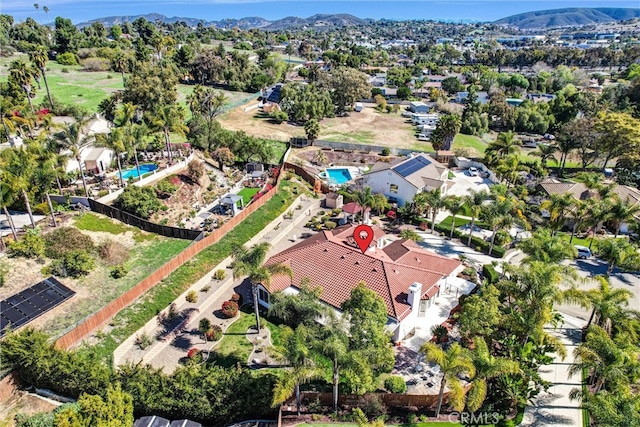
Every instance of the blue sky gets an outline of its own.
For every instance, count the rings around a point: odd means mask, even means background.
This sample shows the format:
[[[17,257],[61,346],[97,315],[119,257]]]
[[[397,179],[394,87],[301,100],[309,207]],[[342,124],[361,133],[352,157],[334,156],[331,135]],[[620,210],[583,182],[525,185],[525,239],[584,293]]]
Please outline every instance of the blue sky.
[[[239,18],[251,16],[258,16],[272,20],[290,16],[307,17],[317,13],[348,13],[362,18],[415,19],[426,19],[469,20],[491,21],[522,12],[567,7],[615,7],[640,8],[640,0],[604,0],[567,0],[563,1],[541,0],[536,1],[504,0],[402,0],[398,1],[380,0],[369,1],[359,0],[326,1],[310,0],[287,0],[283,1],[259,0],[114,0],[104,1],[46,0],[38,2],[41,7],[46,5],[50,10],[47,17],[42,10],[36,11],[34,7],[34,1],[10,0],[0,0],[0,12],[13,15],[17,21],[23,21],[28,15],[40,22],[52,22],[56,15],[70,18],[76,23],[101,17],[116,15],[135,15],[156,12],[170,17],[174,16],[200,18],[207,20],[218,20],[224,18]]]

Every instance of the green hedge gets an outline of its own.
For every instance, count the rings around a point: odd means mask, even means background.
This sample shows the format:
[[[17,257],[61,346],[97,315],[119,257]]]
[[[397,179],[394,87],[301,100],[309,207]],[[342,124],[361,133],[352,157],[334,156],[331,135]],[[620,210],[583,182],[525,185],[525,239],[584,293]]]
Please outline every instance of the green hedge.
[[[482,252],[488,253],[490,245],[490,242],[487,242],[477,236],[473,236],[471,240],[471,247],[475,249],[479,247]],[[442,233],[449,237],[451,230],[450,223],[444,225],[441,223],[435,225],[435,231]],[[463,233],[455,227],[452,237],[460,239],[463,244],[466,244],[468,239],[468,232]],[[498,246],[494,246],[491,256],[498,258],[502,258],[506,252],[505,248]]]
[[[493,265],[489,264],[485,264],[484,266],[483,264],[483,276],[488,280],[489,284],[493,284],[497,282],[499,280],[499,276]]]

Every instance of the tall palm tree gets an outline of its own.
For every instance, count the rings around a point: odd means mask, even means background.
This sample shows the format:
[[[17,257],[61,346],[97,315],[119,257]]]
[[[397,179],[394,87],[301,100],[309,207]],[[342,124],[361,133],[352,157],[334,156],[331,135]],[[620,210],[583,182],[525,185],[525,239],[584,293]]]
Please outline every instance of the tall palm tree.
[[[311,355],[311,349],[308,343],[310,341],[308,329],[304,325],[300,325],[294,330],[285,326],[280,339],[281,345],[276,348],[278,352],[290,367],[284,374],[279,377],[274,386],[273,395],[272,406],[276,406],[286,401],[295,391],[297,412],[300,416],[301,399],[300,396],[300,385],[312,379],[322,377],[322,370],[316,367]]]
[[[69,124],[61,130],[61,131],[53,136],[62,150],[69,150],[71,154],[78,164],[85,195],[88,199],[89,194],[83,167],[83,163],[81,159],[81,151],[89,142],[88,137],[84,132],[84,127],[87,123],[89,119],[83,118],[73,123]]]
[[[389,202],[387,198],[384,194],[378,193],[373,195],[372,209],[376,211],[378,215],[382,214],[390,206]]]
[[[54,106],[48,83],[46,76],[46,65],[48,60],[48,56],[45,48],[41,46],[37,46],[35,49],[29,52],[29,57],[34,66],[39,70],[42,75],[47,93],[50,106],[54,109]]]
[[[19,59],[12,62],[9,69],[9,73],[11,78],[22,88],[26,95],[30,108],[32,114],[34,114],[34,109],[31,98],[31,85],[34,75],[32,68],[26,63],[23,60]]]
[[[524,253],[528,255],[524,262],[537,261],[554,264],[560,263],[561,261],[575,257],[576,250],[573,246],[569,245],[559,236],[554,236],[547,228],[540,228],[534,232],[533,236],[520,242],[518,246]]]
[[[535,156],[540,157],[542,167],[547,167],[547,161],[550,159],[556,162],[555,153],[558,149],[556,145],[550,144],[540,144],[535,151],[531,154]]]
[[[458,115],[452,114],[445,114],[439,119],[432,139],[441,140],[442,144],[441,150],[450,150],[454,140],[461,127],[461,119]]]
[[[318,338],[315,343],[316,350],[331,361],[333,393],[333,408],[336,412],[338,408],[338,398],[340,374],[340,369],[342,365],[349,356],[348,347],[349,344],[348,327],[345,317],[338,317],[332,309],[327,312],[327,320],[321,329]]]
[[[148,128],[142,124],[132,124],[123,128],[123,142],[126,150],[131,153],[132,151],[135,162],[138,175],[138,181],[142,180],[142,174],[141,174],[138,156],[138,148],[147,145],[146,139],[149,134]]]
[[[464,406],[464,392],[460,382],[459,375],[467,375],[474,378],[476,370],[470,352],[462,347],[456,342],[446,351],[434,343],[428,342],[420,347],[420,352],[424,353],[427,362],[434,363],[440,367],[440,371],[442,375],[435,416],[439,417],[443,401],[445,387],[449,386],[450,393],[449,399],[455,409],[460,411]]]
[[[609,214],[611,221],[615,226],[615,237],[618,237],[622,224],[626,222],[627,223],[635,219],[640,213],[640,203],[633,204],[629,198],[623,200],[619,197],[616,196],[615,198]]]
[[[15,200],[15,192],[13,188],[5,182],[2,175],[0,175],[0,205],[6,217],[8,223],[10,227],[13,238],[17,241],[17,232],[12,217],[7,208],[7,205],[11,205]]]
[[[172,162],[172,153],[170,137],[171,132],[176,133],[184,137],[189,130],[189,128],[184,124],[185,114],[183,106],[179,105],[164,105],[166,106],[161,106],[149,117],[149,121],[152,128],[161,131],[164,135],[169,162]]]
[[[469,207],[471,211],[472,215],[472,219],[470,225],[469,238],[468,236],[467,246],[471,246],[471,241],[476,220],[480,215],[483,209],[483,205],[485,201],[489,199],[489,193],[485,190],[477,191],[469,188],[468,194],[463,197],[466,203]]]
[[[556,194],[551,194],[548,199],[541,203],[540,208],[548,211],[550,215],[550,219],[552,228],[555,235],[559,230],[563,226],[567,216],[569,214],[571,207],[575,205],[575,200],[572,194],[567,192],[568,193]]]
[[[596,249],[599,257],[608,262],[609,266],[607,270],[607,277],[611,274],[616,266],[623,267],[630,265],[635,266],[640,264],[640,253],[638,253],[634,245],[630,244],[626,239],[610,238],[599,240],[596,244]]]
[[[116,125],[120,127],[127,126],[133,124],[134,119],[136,116],[138,108],[133,103],[127,102],[128,103],[123,103],[118,111],[116,111],[115,117],[115,121]]]
[[[475,376],[471,384],[467,397],[467,409],[472,412],[476,412],[481,407],[487,396],[487,380],[508,374],[515,374],[519,372],[519,364],[515,361],[502,357],[497,357],[491,354],[485,340],[481,337],[474,337],[474,349],[472,353],[473,364],[475,367]]]
[[[12,194],[16,197],[21,196],[25,205],[32,227],[36,226],[31,207],[29,196],[27,189],[32,190],[34,172],[38,169],[39,165],[37,158],[32,151],[28,149],[30,147],[21,146],[20,148],[2,151],[3,156],[0,160],[0,171],[2,171],[2,181],[8,188],[8,194]]]
[[[568,296],[570,301],[576,302],[583,307],[591,310],[591,314],[585,329],[591,327],[592,323],[602,328],[611,336],[614,325],[621,326],[619,323],[624,323],[622,319],[634,313],[633,311],[628,309],[629,301],[633,296],[632,292],[622,288],[612,288],[610,282],[606,277],[598,275],[596,279],[598,282],[598,287],[594,289],[584,290],[573,288],[567,291]]]
[[[272,264],[267,266],[263,265],[271,245],[267,241],[253,246],[250,250],[238,245],[233,248],[233,274],[234,278],[241,276],[248,276],[252,289],[257,331],[260,331],[260,326],[258,296],[258,286],[261,285],[268,289],[274,275],[287,275],[292,278],[293,273],[290,267],[283,264]]]
[[[113,128],[109,134],[96,134],[96,145],[109,148],[115,152],[119,174],[120,187],[124,187],[123,176],[122,178],[121,154],[126,152],[124,130],[121,128]]]
[[[463,198],[456,196],[449,196],[446,200],[446,207],[452,215],[452,223],[450,233],[450,239],[453,238],[453,234],[455,227],[455,220],[457,215],[465,212],[465,208],[466,202]]]
[[[122,83],[123,81],[123,87],[126,87],[125,73],[127,69],[128,61],[126,55],[122,51],[118,51],[114,57],[113,62],[114,70],[121,73]]]
[[[435,226],[435,219],[440,209],[445,208],[447,203],[446,198],[442,195],[441,190],[438,188],[425,193],[424,201],[428,207],[431,214],[431,233],[433,233]]]
[[[572,218],[572,227],[571,236],[569,242],[571,244],[576,233],[580,228],[585,219],[589,213],[589,205],[585,202],[581,200],[575,199],[572,208],[570,215]]]
[[[362,219],[363,223],[368,222],[369,217],[369,211],[375,203],[374,195],[373,195],[371,187],[367,186],[363,188],[355,191],[350,194],[350,195],[355,203],[361,208],[362,214]]]
[[[610,213],[611,199],[598,199],[593,197],[586,200],[587,208],[589,212],[588,223],[591,229],[591,237],[589,247],[592,248],[596,233],[596,228],[609,217]]]
[[[505,157],[512,154],[517,154],[520,150],[521,142],[512,131],[508,130],[510,131],[500,133],[495,141],[490,144],[487,148],[487,151],[491,152],[495,152],[499,157]]]

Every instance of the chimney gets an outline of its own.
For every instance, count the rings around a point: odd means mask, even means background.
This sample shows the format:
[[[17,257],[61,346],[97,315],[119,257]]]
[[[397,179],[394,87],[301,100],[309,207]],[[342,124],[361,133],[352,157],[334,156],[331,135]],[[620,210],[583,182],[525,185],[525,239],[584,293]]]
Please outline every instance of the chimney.
[[[411,306],[412,310],[417,309],[421,298],[422,292],[422,284],[415,282],[409,287],[407,301]]]

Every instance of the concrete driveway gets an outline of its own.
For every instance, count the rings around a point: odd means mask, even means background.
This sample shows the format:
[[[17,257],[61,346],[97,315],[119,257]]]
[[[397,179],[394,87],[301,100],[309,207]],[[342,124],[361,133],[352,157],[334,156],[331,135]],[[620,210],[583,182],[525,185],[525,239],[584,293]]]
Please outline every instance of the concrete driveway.
[[[453,180],[453,185],[448,189],[447,194],[450,195],[464,196],[468,194],[469,189],[473,189],[477,191],[483,190],[483,189],[488,191],[491,181],[485,178],[478,176],[469,176],[467,170],[460,170],[458,171],[452,171],[455,176]]]

